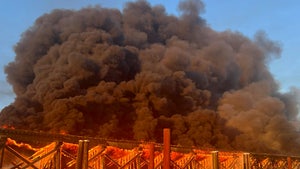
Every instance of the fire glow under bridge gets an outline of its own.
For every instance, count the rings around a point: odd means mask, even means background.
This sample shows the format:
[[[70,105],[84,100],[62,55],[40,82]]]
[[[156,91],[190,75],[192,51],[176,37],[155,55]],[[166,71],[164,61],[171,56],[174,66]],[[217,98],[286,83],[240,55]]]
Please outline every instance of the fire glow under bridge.
[[[4,129],[0,129],[0,168],[7,169],[24,169],[28,168],[37,169],[296,169],[300,168],[300,157],[296,157],[280,155],[259,154],[240,152],[229,152],[207,151],[192,148],[173,146],[170,145],[170,129],[164,129],[164,140],[163,144],[158,144],[150,142],[138,142],[115,140],[69,135],[52,134],[40,132],[35,132],[22,130]],[[41,145],[44,144],[41,148],[33,148],[32,145]]]

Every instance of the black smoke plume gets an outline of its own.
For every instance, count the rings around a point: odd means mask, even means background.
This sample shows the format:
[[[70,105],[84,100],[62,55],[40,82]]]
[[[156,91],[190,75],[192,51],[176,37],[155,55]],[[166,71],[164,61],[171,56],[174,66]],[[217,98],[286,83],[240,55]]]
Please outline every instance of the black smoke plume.
[[[296,97],[292,93],[282,94],[278,92],[278,86],[268,69],[267,62],[274,56],[280,56],[281,48],[277,43],[270,40],[264,32],[258,32],[254,38],[250,39],[237,32],[228,31],[218,32],[211,29],[199,14],[204,11],[204,4],[198,0],[188,0],[178,4],[182,14],[178,17],[167,14],[163,6],[151,6],[147,1],[128,2],[122,11],[115,9],[106,9],[99,6],[85,8],[78,11],[68,10],[55,10],[38,18],[33,26],[26,31],[15,48],[16,59],[5,67],[7,78],[17,95],[14,102],[2,110],[0,117],[1,124],[11,125],[16,128],[40,131],[59,132],[67,132],[71,134],[96,136],[119,139],[131,139],[161,142],[162,128],[169,127],[172,132],[172,144],[231,150],[239,150],[255,152],[300,153],[300,137],[292,123],[298,114]]]

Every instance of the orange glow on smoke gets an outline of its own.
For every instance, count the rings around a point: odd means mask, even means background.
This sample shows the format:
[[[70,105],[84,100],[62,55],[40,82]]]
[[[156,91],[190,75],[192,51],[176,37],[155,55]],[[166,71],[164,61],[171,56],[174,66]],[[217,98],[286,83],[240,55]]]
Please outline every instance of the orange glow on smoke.
[[[67,131],[64,130],[60,130],[59,134],[65,135],[68,134]]]
[[[1,126],[1,128],[6,129],[15,129],[15,127],[8,125],[5,124]]]
[[[38,148],[34,148],[30,145],[25,143],[17,143],[16,141],[9,138],[7,138],[6,145],[20,147],[18,148],[22,148],[34,151],[38,151],[40,149]]]

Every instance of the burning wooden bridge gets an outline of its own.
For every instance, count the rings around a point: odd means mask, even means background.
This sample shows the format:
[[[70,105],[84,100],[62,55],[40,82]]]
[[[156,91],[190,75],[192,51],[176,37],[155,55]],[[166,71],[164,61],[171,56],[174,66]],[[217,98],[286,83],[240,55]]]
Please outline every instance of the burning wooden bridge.
[[[164,144],[149,143],[113,140],[69,135],[52,134],[39,132],[33,132],[20,130],[4,129],[0,129],[0,168],[7,169],[23,169],[27,168],[38,169],[172,169],[264,169],[296,169],[300,168],[300,157],[283,156],[264,154],[259,154],[240,152],[228,152],[206,151],[190,148],[186,148],[174,146],[170,146],[170,131],[167,129],[164,130]],[[25,143],[40,144],[43,142],[46,145],[39,148],[34,148],[29,144]]]

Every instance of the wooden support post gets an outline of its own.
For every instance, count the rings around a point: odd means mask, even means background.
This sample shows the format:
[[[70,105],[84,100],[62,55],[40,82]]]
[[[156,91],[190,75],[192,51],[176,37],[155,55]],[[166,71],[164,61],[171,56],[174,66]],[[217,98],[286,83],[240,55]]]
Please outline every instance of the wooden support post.
[[[154,167],[154,157],[155,159],[154,154],[154,143],[150,143],[149,146],[149,162],[148,169],[154,169],[155,165]]]
[[[101,158],[100,161],[100,169],[105,169],[106,168],[105,165],[105,156],[103,153],[100,158]]]
[[[218,151],[212,151],[211,156],[212,154],[212,169],[219,169],[219,164]]]
[[[136,158],[136,167],[132,166],[137,169],[141,169],[141,155],[142,155],[140,152]]]
[[[84,140],[83,148],[83,152],[82,165],[82,169],[88,169],[88,158],[89,144],[89,140]]]
[[[57,149],[54,157],[55,169],[61,169],[61,148],[62,142],[56,142],[56,146],[54,146],[58,148]]]
[[[4,150],[7,139],[7,137],[5,136],[0,136],[0,169],[2,169],[4,156]]]
[[[250,160],[249,157],[250,159],[249,155],[251,154],[248,153],[244,153],[243,156],[243,168],[246,169],[250,169]]]
[[[164,142],[162,143],[164,143],[163,148],[164,146],[163,151],[163,169],[170,169],[170,143],[171,139],[170,130],[169,128],[165,128],[164,130],[163,128],[163,138]]]
[[[83,140],[79,140],[78,147],[78,149],[76,161],[76,169],[82,169],[82,165],[83,155],[83,144],[84,144]]]
[[[292,169],[292,162],[291,157],[287,157],[287,161],[288,169]]]
[[[0,152],[0,169],[2,169],[4,156],[4,146],[1,145]]]

